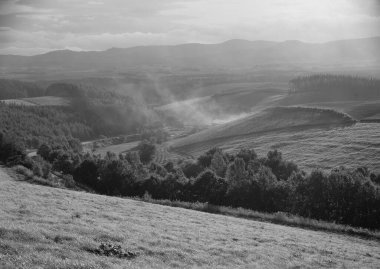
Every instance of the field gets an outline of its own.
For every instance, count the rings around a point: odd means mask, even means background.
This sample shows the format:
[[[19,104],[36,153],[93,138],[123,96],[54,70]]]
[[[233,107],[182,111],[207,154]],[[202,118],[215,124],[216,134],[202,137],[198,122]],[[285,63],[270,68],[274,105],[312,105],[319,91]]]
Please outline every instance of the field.
[[[379,119],[380,107],[380,100],[374,100],[372,101],[340,101],[318,102],[312,102],[308,103],[306,102],[302,103],[302,107],[313,107],[322,108],[333,109],[340,112],[346,113],[352,117],[357,120],[364,120],[368,118],[373,118]]]
[[[151,204],[144,202],[40,186],[12,179],[0,167],[0,197],[1,201],[0,236],[0,267],[5,268],[176,268],[202,267],[213,268],[322,268],[378,268],[380,263],[380,246],[379,242],[338,234],[314,231],[243,219]],[[121,245],[129,250],[137,253],[137,257],[130,259],[122,259],[96,255],[91,250],[97,248],[102,241]]]
[[[184,158],[183,155],[175,153],[176,152],[169,151],[165,145],[157,145],[156,148],[156,150],[153,161],[159,164],[164,164],[169,161],[176,161]]]
[[[282,79],[281,81],[277,82],[272,79],[267,81],[257,82],[231,82],[217,83],[212,85],[204,86],[194,89],[185,93],[180,92],[179,95],[182,94],[186,96],[186,99],[197,97],[206,97],[215,95],[228,93],[229,94],[244,92],[260,91],[268,89],[282,89],[286,91],[288,84],[286,79]]]
[[[8,99],[6,100],[1,100],[1,102],[3,102],[7,104],[21,105],[26,106],[33,106],[37,105],[26,100],[20,99]]]
[[[380,173],[380,123],[358,123],[352,126],[333,128],[313,128],[301,130],[287,130],[247,135],[238,137],[230,137],[223,139],[216,139],[188,145],[182,144],[177,148],[172,148],[175,152],[180,153],[182,152],[196,157],[211,148],[216,146],[231,152],[237,151],[242,147],[253,148],[260,156],[265,156],[269,150],[277,149],[281,151],[286,159],[293,161],[302,168],[309,171],[315,168],[319,168],[327,170],[342,165],[355,168],[362,166],[366,166]]]
[[[355,121],[345,114],[337,112],[333,110],[299,107],[277,107],[273,108],[270,108],[230,122],[209,128],[184,138],[179,139],[171,143],[173,147],[179,147],[186,145],[198,143],[218,139],[231,138],[250,134],[293,129],[298,128],[298,129],[307,128],[318,126],[341,126],[353,124]]]
[[[29,106],[39,105],[40,106],[66,106],[70,104],[70,101],[65,98],[52,96],[43,96],[39,97],[35,97],[18,99],[14,99],[2,100],[4,102],[8,104],[24,105]]]

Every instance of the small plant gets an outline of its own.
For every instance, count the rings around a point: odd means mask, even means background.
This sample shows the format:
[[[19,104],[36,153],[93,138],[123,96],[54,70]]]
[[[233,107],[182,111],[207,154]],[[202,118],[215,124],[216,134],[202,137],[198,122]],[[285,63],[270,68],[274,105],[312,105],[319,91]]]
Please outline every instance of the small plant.
[[[143,196],[143,201],[147,201],[148,202],[152,200],[152,196],[150,195],[148,191],[145,191],[144,195]]]
[[[72,214],[72,219],[77,219],[81,218],[81,214],[78,212],[76,212]]]
[[[63,183],[65,187],[71,189],[75,187],[76,185],[72,175],[63,175],[62,180],[63,178]]]
[[[54,237],[53,241],[56,243],[61,243],[63,241],[61,236],[58,235]]]
[[[129,258],[134,258],[138,255],[136,254],[138,253],[130,251],[126,251],[119,245],[114,245],[110,243],[101,243],[97,249],[93,250],[94,253],[98,255],[110,256],[113,257],[122,258],[126,258],[131,259]]]
[[[18,165],[13,168],[17,173],[18,173],[25,176],[25,180],[26,179],[28,180],[33,178],[33,172],[29,169],[21,165]]]
[[[70,236],[62,235],[56,235],[55,237],[54,235],[53,241],[58,244],[60,244],[64,242],[65,241],[70,241],[74,240],[74,238]]]

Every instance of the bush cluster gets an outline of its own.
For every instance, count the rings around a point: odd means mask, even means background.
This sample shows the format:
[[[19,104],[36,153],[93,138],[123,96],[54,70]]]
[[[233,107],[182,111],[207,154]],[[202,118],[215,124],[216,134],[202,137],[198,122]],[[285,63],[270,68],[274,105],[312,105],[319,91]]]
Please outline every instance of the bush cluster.
[[[342,167],[332,170],[329,174],[316,170],[308,174],[299,169],[296,164],[283,159],[281,152],[276,150],[268,152],[267,156],[259,158],[253,149],[243,149],[235,154],[228,154],[217,148],[212,149],[202,155],[196,160],[187,160],[174,163],[170,161],[163,165],[157,164],[142,154],[141,149],[151,153],[152,145],[146,144],[139,147],[140,151],[130,152],[117,156],[109,152],[104,158],[88,154],[83,155],[73,152],[69,153],[45,148],[39,150],[39,154],[53,164],[53,168],[65,174],[71,175],[75,182],[89,187],[100,194],[120,196],[138,196],[142,197],[148,195],[154,199],[160,199],[179,200],[187,202],[201,202],[216,205],[239,207],[265,212],[286,212],[304,217],[375,229],[380,227],[380,175],[376,175],[365,168],[349,169]]]

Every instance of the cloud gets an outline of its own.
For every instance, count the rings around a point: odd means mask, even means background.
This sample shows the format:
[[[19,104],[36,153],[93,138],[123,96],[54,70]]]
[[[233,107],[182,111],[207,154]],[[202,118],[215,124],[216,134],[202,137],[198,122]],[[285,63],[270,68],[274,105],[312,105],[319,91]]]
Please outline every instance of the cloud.
[[[355,6],[355,7],[359,13],[366,14],[371,16],[378,17],[380,16],[380,0],[360,0],[362,1],[354,0],[350,0],[351,4]]]
[[[282,0],[165,0],[154,1],[150,0],[90,0],[86,1],[70,0],[0,0],[0,27],[5,30],[0,33],[0,47],[1,52],[7,52],[27,54],[33,51],[47,51],[55,49],[74,48],[84,50],[100,50],[112,47],[127,47],[139,45],[172,44],[191,42],[213,43],[235,38],[254,40],[258,39],[275,40],[296,39],[313,42],[320,42],[338,39],[380,35],[380,0],[294,0],[290,1]]]

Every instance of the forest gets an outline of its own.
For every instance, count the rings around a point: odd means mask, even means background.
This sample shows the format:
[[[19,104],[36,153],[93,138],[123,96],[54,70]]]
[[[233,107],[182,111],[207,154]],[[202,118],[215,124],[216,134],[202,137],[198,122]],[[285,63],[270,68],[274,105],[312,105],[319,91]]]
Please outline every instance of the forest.
[[[45,92],[45,90],[41,87],[35,83],[8,79],[0,79],[0,100],[9,99],[23,98],[32,97],[43,96]]]
[[[289,81],[291,92],[325,91],[334,90],[342,90],[347,94],[352,91],[360,89],[360,91],[367,94],[371,93],[378,97],[380,96],[380,80],[378,79],[362,77],[345,75],[319,74],[313,74],[315,75],[301,76],[297,77]]]
[[[69,141],[78,140],[83,141],[98,138],[102,136],[113,136],[136,133],[139,130],[146,127],[151,116],[142,106],[138,104],[131,98],[106,89],[101,89],[84,85],[76,85],[68,83],[53,83],[47,87],[45,94],[52,96],[64,97],[71,101],[69,106],[28,106],[11,104],[7,104],[0,101],[0,132],[12,136],[15,142],[22,144],[26,148],[31,149],[35,149],[43,144],[58,145],[62,145],[67,149],[71,148]],[[0,94],[5,94],[4,90],[0,90]]]
[[[12,136],[15,141],[27,148],[37,148],[45,143],[53,145],[55,144],[60,145],[67,149],[71,148],[72,141],[77,140],[76,144],[80,144],[78,139],[88,139],[94,136],[93,130],[71,110],[65,107],[26,106],[14,105],[6,105],[0,102],[0,131],[6,135]]]

